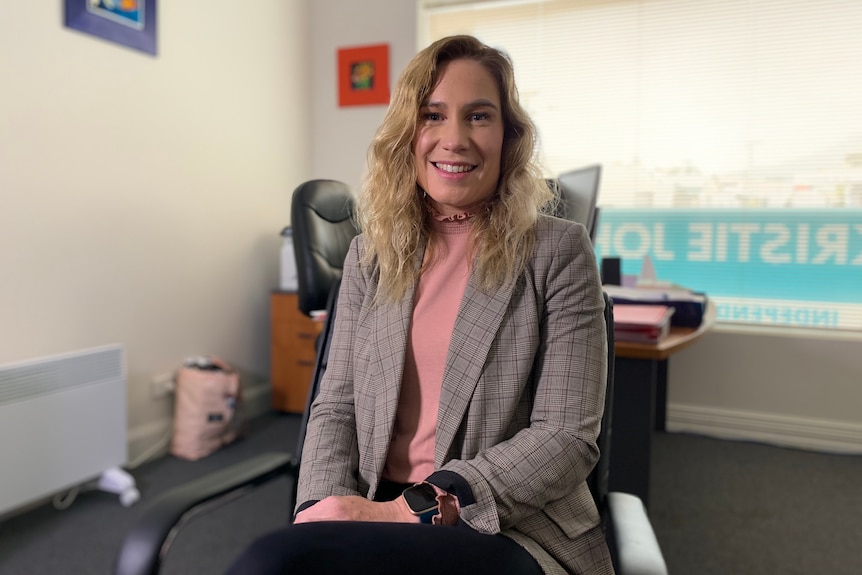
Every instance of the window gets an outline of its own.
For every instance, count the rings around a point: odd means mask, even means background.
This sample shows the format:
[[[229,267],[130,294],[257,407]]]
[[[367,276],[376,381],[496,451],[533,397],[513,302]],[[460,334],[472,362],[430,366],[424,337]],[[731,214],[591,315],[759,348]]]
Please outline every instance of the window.
[[[862,330],[862,105],[862,2],[853,0],[537,0],[455,2],[420,0],[420,44],[449,34],[468,33],[506,51],[514,62],[521,98],[539,128],[544,165],[549,177],[593,162],[603,164],[597,256],[621,256],[625,275],[638,275],[644,256],[651,257],[659,278],[707,293],[717,304],[720,322],[854,330]]]

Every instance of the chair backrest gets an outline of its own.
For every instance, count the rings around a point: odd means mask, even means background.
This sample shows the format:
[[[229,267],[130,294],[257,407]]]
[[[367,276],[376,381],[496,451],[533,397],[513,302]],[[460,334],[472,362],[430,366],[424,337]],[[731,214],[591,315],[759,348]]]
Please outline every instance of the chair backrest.
[[[594,240],[597,227],[597,219],[596,214],[601,174],[601,165],[597,164],[573,170],[560,174],[556,181],[560,192],[560,201],[555,212],[557,217],[582,223],[588,230],[590,237]]]
[[[315,366],[310,384],[305,407],[298,432],[297,445],[294,451],[293,462],[294,466],[298,470],[301,462],[311,405],[318,394],[321,380],[327,368],[331,339],[337,311],[337,303],[341,279],[339,277],[331,286],[326,307],[326,316],[323,329],[319,336],[317,343],[317,354]],[[297,502],[298,480],[298,474],[296,480],[292,482],[290,505],[291,514]]]
[[[337,311],[337,301],[341,280],[340,278],[332,285],[326,307],[326,317],[323,329],[317,343],[318,347],[316,360],[308,395],[299,430],[297,447],[294,452],[298,463],[301,459],[303,446],[306,434],[306,429],[311,405],[319,390],[320,382],[327,368],[329,352],[333,328]]]
[[[354,222],[354,210],[355,200],[347,184],[333,180],[317,179],[304,182],[293,191],[291,209],[291,223],[297,267],[299,309],[308,316],[312,311],[325,309],[333,285],[341,278],[344,260],[351,241],[358,232]]]
[[[607,293],[603,292],[605,305],[604,314],[607,336],[607,380],[605,394],[604,411],[597,443],[600,453],[599,460],[591,473],[588,477],[587,482],[598,508],[602,510],[606,507],[605,502],[608,492],[608,481],[610,469],[610,460],[612,425],[614,385],[614,373],[615,351],[613,301]]]

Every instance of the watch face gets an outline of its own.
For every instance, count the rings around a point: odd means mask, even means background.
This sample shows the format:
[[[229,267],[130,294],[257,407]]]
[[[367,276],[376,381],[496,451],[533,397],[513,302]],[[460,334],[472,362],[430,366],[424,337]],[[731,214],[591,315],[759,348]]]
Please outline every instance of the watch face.
[[[437,508],[438,504],[436,492],[432,486],[426,483],[422,483],[408,488],[402,493],[408,506],[414,514],[421,514]]]

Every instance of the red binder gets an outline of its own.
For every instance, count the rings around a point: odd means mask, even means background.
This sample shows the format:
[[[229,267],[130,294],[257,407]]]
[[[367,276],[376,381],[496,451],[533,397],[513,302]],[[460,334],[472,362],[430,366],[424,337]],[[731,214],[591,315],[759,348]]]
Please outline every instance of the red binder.
[[[670,319],[674,312],[674,307],[659,305],[615,304],[613,309],[614,313],[614,335],[616,340],[647,343],[657,343],[667,336],[670,330]]]

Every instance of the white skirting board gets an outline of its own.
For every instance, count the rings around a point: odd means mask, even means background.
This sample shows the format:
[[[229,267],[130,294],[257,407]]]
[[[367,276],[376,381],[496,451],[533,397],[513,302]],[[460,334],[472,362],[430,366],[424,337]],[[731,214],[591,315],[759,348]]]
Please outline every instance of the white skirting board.
[[[829,453],[862,454],[862,424],[726,409],[676,404],[669,404],[667,409],[666,430],[672,432],[690,432],[725,439],[753,441],[786,447]]]

